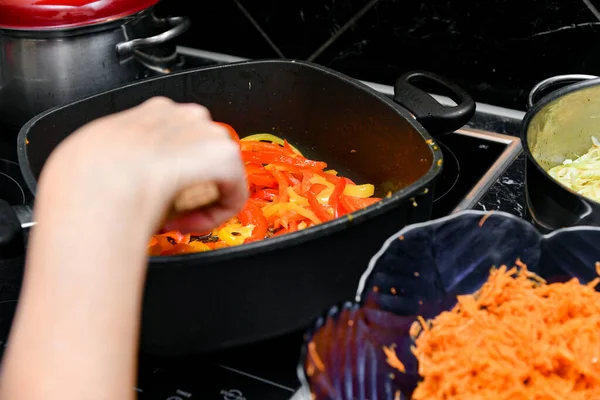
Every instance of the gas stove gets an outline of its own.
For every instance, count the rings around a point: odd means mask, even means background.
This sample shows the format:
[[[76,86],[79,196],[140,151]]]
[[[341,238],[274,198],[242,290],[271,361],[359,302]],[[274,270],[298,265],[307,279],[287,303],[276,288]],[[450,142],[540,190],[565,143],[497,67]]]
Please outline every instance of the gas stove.
[[[196,398],[222,400],[289,400],[300,385],[295,374],[304,332],[296,332],[281,337],[215,354],[184,357],[169,357],[140,354],[139,381],[135,389],[139,399],[152,400],[183,400]],[[521,141],[516,137],[521,116],[518,112],[483,104],[477,104],[477,113],[471,122],[463,129],[435,138],[442,150],[444,158],[444,170],[436,184],[433,217],[437,218],[466,209],[474,208],[494,183],[498,181],[521,152]],[[31,204],[34,199],[24,183],[17,161],[16,148],[16,130],[2,126],[0,121],[0,197],[14,205]],[[0,260],[0,348],[6,347],[6,341],[17,300],[24,258],[20,256],[9,260]],[[179,52],[183,57],[182,69],[197,68],[244,60],[237,57],[179,47]],[[394,94],[391,86],[365,82],[374,89],[390,97]],[[441,102],[448,105],[452,104],[451,99],[433,95]]]

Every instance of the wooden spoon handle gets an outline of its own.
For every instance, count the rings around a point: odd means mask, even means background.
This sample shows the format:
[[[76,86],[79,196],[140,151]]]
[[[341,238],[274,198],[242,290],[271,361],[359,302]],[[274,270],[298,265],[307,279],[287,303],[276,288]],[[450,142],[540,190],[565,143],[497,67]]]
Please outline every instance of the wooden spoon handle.
[[[171,219],[179,215],[189,213],[208,206],[217,201],[220,196],[220,192],[216,183],[212,182],[201,182],[184,189],[177,194],[167,215],[167,219]]]

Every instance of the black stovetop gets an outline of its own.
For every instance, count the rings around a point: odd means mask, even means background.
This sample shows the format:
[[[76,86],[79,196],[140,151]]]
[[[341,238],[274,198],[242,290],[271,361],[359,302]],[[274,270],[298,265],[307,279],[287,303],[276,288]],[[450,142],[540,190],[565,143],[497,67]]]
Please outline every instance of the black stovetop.
[[[296,371],[303,332],[296,332],[282,337],[216,354],[185,357],[159,357],[142,354],[140,358],[139,384],[136,390],[140,399],[151,400],[180,400],[200,398],[210,400],[288,400],[299,385],[296,376]],[[444,169],[437,183],[433,214],[434,218],[448,215],[483,176],[506,148],[507,144],[457,133],[449,133],[437,139],[444,155]],[[32,197],[24,184],[17,164],[15,130],[0,127],[0,197],[14,204],[22,204],[32,201]],[[22,272],[23,256],[9,260],[0,260],[0,344],[5,344],[17,297]],[[210,62],[195,61],[195,65],[210,65]]]

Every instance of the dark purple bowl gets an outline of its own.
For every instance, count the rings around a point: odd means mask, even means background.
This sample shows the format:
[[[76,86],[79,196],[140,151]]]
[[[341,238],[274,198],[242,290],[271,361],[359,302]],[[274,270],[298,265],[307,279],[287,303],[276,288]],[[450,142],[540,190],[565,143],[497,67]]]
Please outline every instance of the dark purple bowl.
[[[378,253],[372,258],[366,271],[360,281],[355,301],[331,308],[325,316],[317,320],[313,329],[307,334],[298,370],[302,388],[296,398],[322,400],[386,400],[409,399],[418,382],[417,361],[409,349],[413,342],[408,332],[417,315],[432,318],[456,305],[456,295],[472,293],[480,288],[488,278],[490,267],[504,264],[512,266],[518,258],[526,263],[529,269],[550,282],[565,281],[575,276],[584,284],[596,278],[595,263],[600,260],[600,227],[577,227],[561,229],[545,236],[540,234],[531,224],[510,214],[499,212],[464,211],[447,217],[406,227],[388,239]],[[382,346],[392,345],[406,368],[404,375],[388,365]],[[322,369],[311,367],[307,368],[310,342],[314,343]]]

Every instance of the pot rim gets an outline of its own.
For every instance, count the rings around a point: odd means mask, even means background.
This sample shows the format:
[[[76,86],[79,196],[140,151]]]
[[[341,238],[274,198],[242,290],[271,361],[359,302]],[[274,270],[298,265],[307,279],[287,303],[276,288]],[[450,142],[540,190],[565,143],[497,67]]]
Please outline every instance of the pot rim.
[[[197,265],[216,260],[222,261],[241,258],[250,254],[254,255],[315,240],[342,230],[350,224],[359,224],[396,207],[400,200],[416,199],[420,196],[430,193],[433,189],[432,185],[442,172],[443,158],[441,148],[437,146],[435,140],[408,110],[387,97],[357,80],[323,66],[311,62],[287,59],[265,59],[244,61],[177,72],[168,75],[188,75],[201,70],[214,70],[244,65],[250,68],[255,65],[270,63],[286,64],[291,63],[298,64],[324,73],[364,91],[392,108],[399,117],[407,121],[423,139],[424,144],[428,146],[432,156],[431,167],[418,180],[367,208],[337,219],[326,222],[307,229],[272,238],[267,241],[260,241],[232,247],[204,252],[164,256],[149,256],[150,268],[170,268],[187,265],[191,262]],[[29,167],[26,146],[27,132],[41,119],[48,115],[75,103],[80,103],[104,93],[111,92],[146,82],[163,79],[163,75],[142,80],[100,93],[93,94],[68,104],[57,106],[34,117],[22,127],[17,138],[19,162],[24,179],[35,198],[37,181]]]
[[[584,196],[563,185],[551,176],[548,173],[538,162],[532,154],[528,141],[528,129],[530,124],[533,119],[545,106],[554,101],[569,94],[595,86],[600,86],[600,77],[567,85],[553,91],[544,96],[531,107],[526,113],[521,124],[521,132],[520,137],[524,152],[533,165],[545,176],[553,181],[561,188],[576,196],[581,200],[600,205],[600,202]]]

